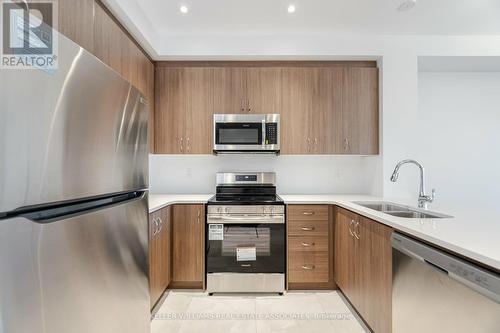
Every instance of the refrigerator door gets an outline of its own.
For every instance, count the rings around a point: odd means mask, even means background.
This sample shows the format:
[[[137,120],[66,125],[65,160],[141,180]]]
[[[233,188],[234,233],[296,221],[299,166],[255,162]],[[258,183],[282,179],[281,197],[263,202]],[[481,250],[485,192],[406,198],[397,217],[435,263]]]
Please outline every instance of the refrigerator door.
[[[0,69],[0,213],[14,210],[21,207],[134,190],[148,188],[148,147],[147,140],[148,108],[147,103],[137,90],[118,74],[89,53],[63,36],[59,34],[59,68],[53,73],[35,69],[25,70]]]
[[[22,217],[0,220],[0,332],[17,333],[35,332],[46,333],[150,333],[148,273],[148,231],[147,194],[135,199],[96,210],[88,211],[57,220],[37,222]]]

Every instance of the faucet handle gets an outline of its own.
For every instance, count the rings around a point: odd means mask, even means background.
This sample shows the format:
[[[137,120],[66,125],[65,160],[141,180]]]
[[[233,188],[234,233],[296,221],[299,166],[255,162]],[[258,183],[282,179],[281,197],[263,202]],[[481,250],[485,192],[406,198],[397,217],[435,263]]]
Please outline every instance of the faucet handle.
[[[436,197],[436,189],[432,189],[431,193],[430,200],[429,202],[433,202]]]

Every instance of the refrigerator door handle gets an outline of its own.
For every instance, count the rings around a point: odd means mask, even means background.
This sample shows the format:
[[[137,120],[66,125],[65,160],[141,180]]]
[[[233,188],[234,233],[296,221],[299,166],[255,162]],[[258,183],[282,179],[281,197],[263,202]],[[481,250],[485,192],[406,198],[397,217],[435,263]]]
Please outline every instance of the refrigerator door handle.
[[[0,224],[2,219],[10,218],[18,216],[23,217],[33,222],[40,224],[44,224],[51,223],[71,217],[80,215],[82,213],[86,214],[90,212],[99,210],[113,206],[119,205],[135,201],[140,200],[146,196],[147,191],[134,191],[105,197],[91,198],[72,203],[51,205],[44,208],[39,207],[33,208],[26,208],[6,213],[5,216],[0,216]]]

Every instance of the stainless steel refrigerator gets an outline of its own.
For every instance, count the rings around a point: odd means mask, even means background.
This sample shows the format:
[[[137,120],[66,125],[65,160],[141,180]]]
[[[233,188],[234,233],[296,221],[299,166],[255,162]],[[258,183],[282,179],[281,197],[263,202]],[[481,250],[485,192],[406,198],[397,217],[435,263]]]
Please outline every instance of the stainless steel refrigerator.
[[[148,275],[148,232],[147,191],[148,185],[147,102],[138,91],[119,75],[86,51],[64,37],[59,36],[59,68],[54,72],[39,70],[0,70],[0,333],[149,333],[150,321]]]

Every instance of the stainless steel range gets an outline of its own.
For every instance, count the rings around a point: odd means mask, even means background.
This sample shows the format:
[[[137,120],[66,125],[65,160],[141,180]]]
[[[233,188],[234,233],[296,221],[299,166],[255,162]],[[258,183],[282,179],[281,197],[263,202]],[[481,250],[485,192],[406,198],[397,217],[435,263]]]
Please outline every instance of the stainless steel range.
[[[224,292],[266,292],[283,293],[285,289],[285,206],[283,201],[276,193],[276,173],[217,173],[217,180],[216,195],[209,200],[207,212],[206,241],[207,290],[209,294]]]

